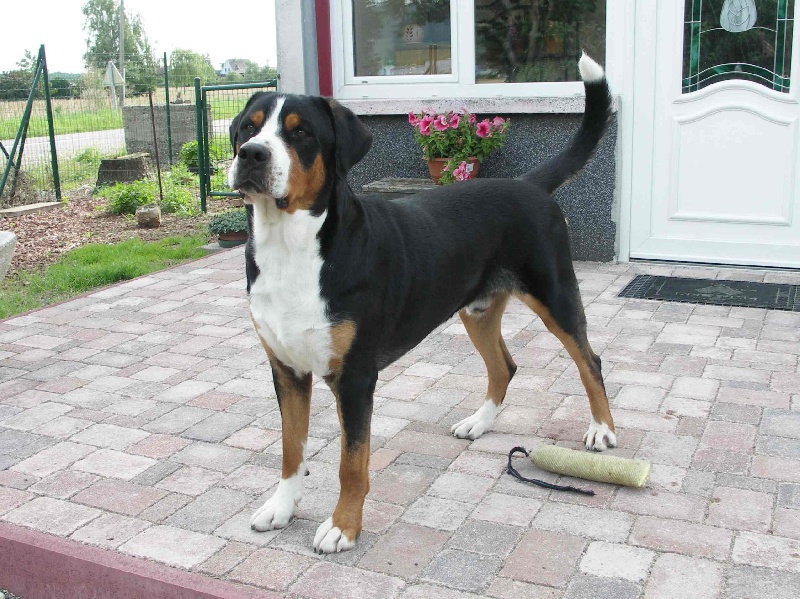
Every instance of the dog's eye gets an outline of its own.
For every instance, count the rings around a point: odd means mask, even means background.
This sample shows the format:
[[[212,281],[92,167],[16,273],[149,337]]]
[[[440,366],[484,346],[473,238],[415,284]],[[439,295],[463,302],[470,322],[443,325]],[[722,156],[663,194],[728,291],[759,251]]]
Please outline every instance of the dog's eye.
[[[298,127],[291,131],[291,133],[292,137],[299,138],[309,135],[307,131],[299,127]]]
[[[250,123],[245,126],[245,130],[248,132],[252,132],[255,130],[255,126],[251,123]]]

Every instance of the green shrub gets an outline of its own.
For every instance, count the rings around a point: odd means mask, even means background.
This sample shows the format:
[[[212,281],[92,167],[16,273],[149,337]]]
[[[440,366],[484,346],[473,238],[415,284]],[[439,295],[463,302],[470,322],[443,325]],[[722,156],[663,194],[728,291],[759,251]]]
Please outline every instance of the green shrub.
[[[198,169],[198,144],[196,140],[185,143],[182,147],[178,156],[178,163],[189,169]],[[228,160],[232,158],[232,153],[227,144],[222,144],[215,141],[211,141],[209,147],[209,160],[212,167],[218,162]]]
[[[199,210],[194,196],[191,191],[168,175],[162,181],[164,199],[159,203],[159,195],[158,182],[149,178],[129,183],[117,183],[112,186],[104,187],[97,192],[101,195],[106,195],[109,201],[108,211],[113,214],[135,214],[137,208],[148,204],[160,204],[161,211],[166,214],[174,213],[183,216],[191,216],[197,214]]]
[[[234,232],[247,231],[247,216],[244,208],[234,208],[213,216],[209,218],[208,227],[210,233],[215,234],[230,233]]]
[[[198,162],[198,144],[196,140],[185,143],[180,149],[178,157],[178,164],[188,168],[197,168]]]
[[[86,165],[99,165],[104,155],[97,148],[89,147],[77,155],[75,159],[79,164]]]

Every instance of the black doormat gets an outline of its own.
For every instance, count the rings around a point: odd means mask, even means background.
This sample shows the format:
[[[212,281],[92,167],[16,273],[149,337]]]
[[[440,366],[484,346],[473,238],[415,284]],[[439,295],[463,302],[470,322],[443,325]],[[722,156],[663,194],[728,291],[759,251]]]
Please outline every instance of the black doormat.
[[[800,312],[800,294],[798,285],[701,279],[645,275],[638,275],[617,295],[621,297],[714,305],[744,307],[765,308],[779,310]]]

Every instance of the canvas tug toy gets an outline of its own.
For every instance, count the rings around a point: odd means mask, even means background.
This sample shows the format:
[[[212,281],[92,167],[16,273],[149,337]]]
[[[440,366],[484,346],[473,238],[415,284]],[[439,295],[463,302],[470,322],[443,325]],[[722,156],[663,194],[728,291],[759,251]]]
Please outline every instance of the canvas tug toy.
[[[576,492],[594,496],[594,491],[569,486],[557,485],[539,480],[522,477],[512,464],[512,456],[518,452],[530,457],[532,463],[543,470],[582,479],[640,488],[646,485],[650,477],[651,464],[645,461],[624,458],[591,452],[577,451],[562,447],[546,445],[529,452],[522,447],[514,447],[509,454],[507,472],[520,480],[550,489]]]

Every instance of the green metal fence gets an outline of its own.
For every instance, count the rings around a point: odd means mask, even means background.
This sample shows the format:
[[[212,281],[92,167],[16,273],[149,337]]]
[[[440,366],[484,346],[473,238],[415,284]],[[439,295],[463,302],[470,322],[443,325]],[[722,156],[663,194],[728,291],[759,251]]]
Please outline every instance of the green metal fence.
[[[238,193],[227,188],[226,173],[233,156],[228,129],[231,121],[242,109],[251,95],[259,91],[275,91],[277,87],[277,79],[271,81],[222,85],[201,85],[200,79],[195,79],[195,99],[198,148],[198,170],[201,211],[207,211],[207,198],[239,197]]]

